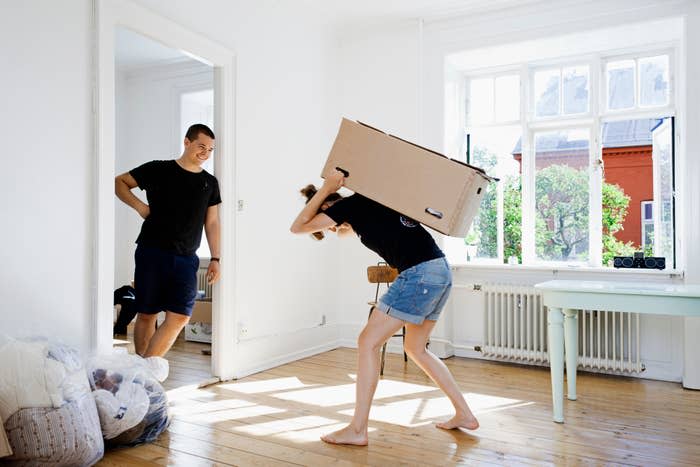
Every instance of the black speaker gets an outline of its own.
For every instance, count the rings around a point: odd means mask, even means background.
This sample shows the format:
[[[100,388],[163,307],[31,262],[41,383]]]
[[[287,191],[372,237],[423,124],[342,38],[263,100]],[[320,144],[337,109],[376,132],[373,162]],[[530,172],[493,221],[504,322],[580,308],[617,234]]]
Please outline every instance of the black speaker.
[[[644,257],[636,253],[634,257],[624,257],[618,256],[614,257],[613,266],[616,268],[631,268],[654,269],[664,270],[666,266],[665,263],[665,257]]]
[[[665,257],[645,257],[644,260],[644,267],[648,269],[657,269],[662,270],[666,268],[665,261]]]

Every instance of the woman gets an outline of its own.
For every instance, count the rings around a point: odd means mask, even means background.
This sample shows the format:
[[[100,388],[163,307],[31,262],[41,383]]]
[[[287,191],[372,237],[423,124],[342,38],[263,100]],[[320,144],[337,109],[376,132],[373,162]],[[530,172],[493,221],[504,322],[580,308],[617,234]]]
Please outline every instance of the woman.
[[[450,420],[436,424],[441,429],[465,428],[471,430],[478,428],[479,424],[466,402],[450,372],[443,362],[425,348],[451,287],[451,273],[442,251],[438,248],[430,234],[418,223],[359,194],[344,198],[336,193],[344,183],[343,174],[337,171],[326,178],[318,192],[312,184],[300,191],[307,197],[307,203],[289,229],[294,233],[304,234],[310,233],[320,240],[326,230],[336,232],[341,235],[355,231],[363,244],[381,256],[386,262],[399,270],[400,274],[376,306],[358,339],[358,371],[356,385],[356,407],[351,423],[345,428],[321,437],[326,443],[339,444],[368,445],[368,418],[372,400],[379,378],[379,349],[396,331],[406,326],[405,350],[408,356],[439,386],[452,402],[456,413]]]

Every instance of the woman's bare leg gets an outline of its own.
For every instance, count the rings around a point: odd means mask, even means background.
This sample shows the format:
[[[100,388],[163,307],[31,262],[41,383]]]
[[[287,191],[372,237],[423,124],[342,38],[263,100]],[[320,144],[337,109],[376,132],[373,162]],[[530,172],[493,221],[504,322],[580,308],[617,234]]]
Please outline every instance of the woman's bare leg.
[[[437,427],[445,429],[452,429],[460,427],[473,430],[479,427],[478,421],[471,411],[456,382],[446,365],[437,357],[425,348],[436,321],[426,320],[420,325],[406,323],[406,333],[405,350],[407,354],[440,388],[447,396],[453,404],[456,414],[449,421],[438,423]]]
[[[403,321],[392,317],[375,309],[371,314],[367,324],[358,338],[358,367],[356,385],[356,405],[352,421],[347,427],[320,437],[323,441],[333,444],[343,444],[364,445],[368,444],[368,419],[372,401],[378,382],[380,369],[379,350],[384,343],[399,329],[404,325]]]

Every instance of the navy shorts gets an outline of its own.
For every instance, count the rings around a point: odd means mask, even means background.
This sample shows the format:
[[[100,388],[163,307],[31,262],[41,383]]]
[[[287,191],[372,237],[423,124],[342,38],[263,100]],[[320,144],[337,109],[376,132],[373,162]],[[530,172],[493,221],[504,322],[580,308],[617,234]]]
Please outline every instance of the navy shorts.
[[[169,311],[184,315],[191,316],[197,292],[197,273],[199,266],[199,258],[195,255],[188,256],[175,254],[158,248],[138,245],[135,254],[135,269],[134,280],[136,301],[135,306],[137,313],[155,314],[161,311]]]
[[[424,320],[437,320],[448,297],[452,286],[452,278],[450,269],[447,260],[443,257],[423,262],[402,271],[376,305],[377,309],[393,317],[403,321],[418,325],[422,324]]]

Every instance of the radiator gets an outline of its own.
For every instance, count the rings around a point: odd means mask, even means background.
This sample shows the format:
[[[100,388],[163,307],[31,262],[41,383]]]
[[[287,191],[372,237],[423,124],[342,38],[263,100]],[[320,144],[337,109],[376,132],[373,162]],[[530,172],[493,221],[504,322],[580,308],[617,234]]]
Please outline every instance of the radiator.
[[[206,298],[211,299],[212,295],[212,285],[208,284],[206,276],[207,268],[199,268],[197,275],[197,290],[204,293],[202,298]]]
[[[484,310],[483,355],[493,359],[536,364],[547,364],[549,359],[547,345],[547,311],[542,302],[541,294],[533,287],[528,286],[501,284],[485,284],[482,288],[484,296]],[[641,372],[643,368],[640,357],[640,318],[638,313],[614,312],[602,310],[581,310],[578,317],[579,339],[578,363],[579,367],[614,373],[621,372]]]

